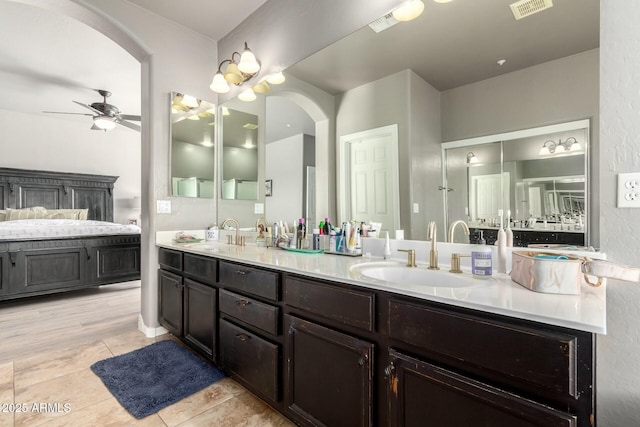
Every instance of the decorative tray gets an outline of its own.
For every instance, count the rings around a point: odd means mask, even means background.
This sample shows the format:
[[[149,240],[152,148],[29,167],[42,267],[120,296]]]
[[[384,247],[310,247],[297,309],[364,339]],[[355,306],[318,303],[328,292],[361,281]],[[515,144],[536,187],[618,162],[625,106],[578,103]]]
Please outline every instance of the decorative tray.
[[[320,253],[324,252],[324,251],[320,249],[316,250],[312,249],[300,249],[288,247],[279,247],[282,249],[289,251],[295,252],[312,254],[316,253]]]
[[[177,239],[177,238],[172,240],[176,243],[197,243],[202,241],[205,239],[197,238],[183,238]]]
[[[354,257],[358,257],[362,256],[362,251],[348,252],[339,252],[327,250],[325,250],[324,253],[327,254],[345,256]]]

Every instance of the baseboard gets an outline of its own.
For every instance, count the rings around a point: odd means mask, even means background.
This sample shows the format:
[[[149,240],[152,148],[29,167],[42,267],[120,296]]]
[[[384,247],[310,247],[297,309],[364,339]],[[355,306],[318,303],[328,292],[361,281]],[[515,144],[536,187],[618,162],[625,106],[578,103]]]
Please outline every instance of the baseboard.
[[[139,315],[138,320],[138,329],[145,334],[146,337],[151,338],[166,334],[168,333],[167,329],[161,326],[155,327],[148,327],[145,325],[141,315]]]

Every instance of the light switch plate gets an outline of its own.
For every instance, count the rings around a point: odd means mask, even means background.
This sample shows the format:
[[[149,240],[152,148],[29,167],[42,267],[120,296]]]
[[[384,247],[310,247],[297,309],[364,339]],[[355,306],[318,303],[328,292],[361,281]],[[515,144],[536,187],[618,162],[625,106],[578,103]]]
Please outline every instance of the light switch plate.
[[[622,173],[618,175],[617,202],[617,207],[623,207],[640,208],[640,173]]]
[[[413,213],[419,213],[419,203],[413,203]]]
[[[264,204],[262,203],[255,203],[254,206],[254,213],[257,214],[264,214]]]
[[[171,201],[169,200],[157,200],[157,213],[160,214],[170,214],[171,212]]]

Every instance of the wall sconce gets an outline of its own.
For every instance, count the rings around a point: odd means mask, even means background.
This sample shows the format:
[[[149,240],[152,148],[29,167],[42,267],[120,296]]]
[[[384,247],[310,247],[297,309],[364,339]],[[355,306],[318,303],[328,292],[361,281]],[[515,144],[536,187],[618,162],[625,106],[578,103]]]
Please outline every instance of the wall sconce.
[[[578,141],[573,137],[568,137],[563,143],[560,138],[557,143],[552,140],[546,140],[539,152],[539,155],[546,155],[555,154],[557,149],[561,146],[564,150],[564,152],[574,152],[579,151],[582,149]]]
[[[474,153],[472,152],[468,152],[466,156],[466,161],[467,165],[470,165],[478,163],[478,159]]]
[[[242,54],[238,52],[233,52],[230,59],[226,59],[221,62],[210,86],[211,90],[217,93],[226,93],[230,91],[229,83],[239,86],[252,78],[260,69],[260,64],[246,42]],[[270,89],[268,83],[275,84],[283,83],[285,79],[283,74],[280,72],[268,76],[253,87],[243,91],[239,99],[246,101],[252,101],[256,99],[255,93],[266,93]],[[222,69],[225,64],[228,64],[223,73]]]

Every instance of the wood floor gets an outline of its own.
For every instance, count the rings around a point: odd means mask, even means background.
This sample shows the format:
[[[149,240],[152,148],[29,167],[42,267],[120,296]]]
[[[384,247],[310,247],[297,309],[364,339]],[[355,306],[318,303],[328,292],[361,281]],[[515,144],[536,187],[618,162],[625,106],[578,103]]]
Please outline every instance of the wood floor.
[[[226,378],[179,402],[141,420],[136,420],[122,408],[90,368],[91,364],[103,359],[128,352],[162,339],[173,339],[168,335],[149,339],[136,329],[140,308],[140,282],[136,281],[55,295],[0,303],[0,427],[49,425],[72,426],[134,425],[169,426],[293,426],[290,422],[267,406],[230,378]]]

